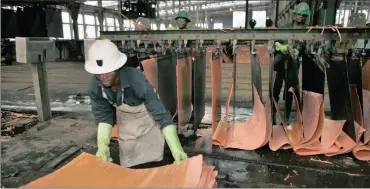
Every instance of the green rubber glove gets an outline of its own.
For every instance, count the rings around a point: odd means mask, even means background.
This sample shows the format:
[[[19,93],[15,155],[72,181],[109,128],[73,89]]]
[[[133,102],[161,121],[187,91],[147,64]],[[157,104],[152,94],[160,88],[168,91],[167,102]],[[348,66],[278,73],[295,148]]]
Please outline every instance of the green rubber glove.
[[[99,123],[98,127],[97,140],[98,152],[97,150],[96,156],[105,161],[112,161],[111,157],[110,156],[110,150],[109,145],[111,137],[112,131],[112,125],[105,123]]]
[[[184,152],[179,140],[177,133],[177,129],[175,125],[169,125],[162,130],[162,132],[167,143],[171,151],[173,157],[175,161],[173,162],[178,165],[182,162],[182,161],[187,159],[188,157],[186,153]]]
[[[280,43],[279,42],[275,42],[275,50],[278,51],[282,52],[284,54],[288,54],[289,52],[289,51],[288,48],[289,50],[289,45],[283,45]]]

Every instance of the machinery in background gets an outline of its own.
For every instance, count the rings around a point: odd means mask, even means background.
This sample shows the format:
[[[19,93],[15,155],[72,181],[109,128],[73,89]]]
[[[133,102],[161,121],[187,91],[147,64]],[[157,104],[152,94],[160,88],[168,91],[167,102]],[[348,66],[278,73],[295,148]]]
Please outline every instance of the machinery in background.
[[[5,65],[12,65],[12,61],[13,63],[15,53],[14,52],[14,43],[13,43],[8,39],[1,39],[1,63],[5,63]]]

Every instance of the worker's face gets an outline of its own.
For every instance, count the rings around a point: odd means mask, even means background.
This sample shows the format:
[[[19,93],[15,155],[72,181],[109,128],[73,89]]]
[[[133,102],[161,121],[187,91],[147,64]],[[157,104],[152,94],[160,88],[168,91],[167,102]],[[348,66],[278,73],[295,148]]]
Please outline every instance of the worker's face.
[[[114,84],[117,79],[117,73],[118,72],[114,71],[112,72],[111,72],[103,74],[97,74],[96,76],[100,82],[101,82],[104,87],[110,87]]]
[[[188,24],[186,19],[183,18],[179,18],[175,21],[177,21],[177,24],[180,29],[183,29],[187,27],[187,23]]]
[[[304,23],[306,19],[306,16],[300,14],[296,14],[296,22],[299,23]]]

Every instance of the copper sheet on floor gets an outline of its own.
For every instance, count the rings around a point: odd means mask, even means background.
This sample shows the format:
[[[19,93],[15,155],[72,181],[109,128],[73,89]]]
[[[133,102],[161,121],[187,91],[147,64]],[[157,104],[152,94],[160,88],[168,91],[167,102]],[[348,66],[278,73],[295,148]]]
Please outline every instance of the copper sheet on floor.
[[[323,124],[324,116],[320,116],[320,115],[323,111],[323,96],[322,94],[303,90],[302,93],[303,107],[302,114],[304,129],[304,139],[303,143],[307,145],[309,145],[319,140],[321,133],[323,129]]]
[[[141,62],[144,69],[144,73],[147,79],[152,86],[158,91],[158,73],[157,62],[157,58],[155,57],[153,58],[152,58],[145,60]]]
[[[212,170],[215,168],[212,166],[208,166],[204,163],[202,155],[189,158],[179,165],[174,164],[161,167],[146,169],[131,169],[119,166],[110,162],[102,161],[95,156],[87,153],[83,153],[63,167],[50,174],[40,178],[22,187],[25,188],[52,188],[56,187],[61,188],[141,188],[197,188],[215,187],[217,172]]]
[[[182,127],[187,123],[188,123],[191,117],[192,109],[192,97],[191,99],[192,91],[192,61],[191,56],[186,56],[188,57],[177,59],[176,73],[177,75],[177,104],[178,122],[179,132],[181,132]]]
[[[279,149],[288,149],[292,148],[292,147],[300,144],[303,139],[303,134],[302,115],[300,111],[297,112],[297,117],[292,123],[288,125],[286,121],[282,115],[280,108],[277,102],[273,99],[273,104],[276,108],[276,112],[282,122],[282,126],[278,125],[273,126],[272,135],[271,139],[269,143],[269,146],[272,151],[275,151]],[[295,94],[293,88],[289,88],[289,92],[293,93],[294,100],[296,105],[296,109],[299,110],[299,103],[298,99]]]
[[[289,138],[290,143],[293,147],[301,143],[302,140],[303,142],[303,130],[302,119],[302,115],[300,111],[300,104],[298,99],[293,88],[290,88],[288,92],[291,92],[293,95],[296,106],[296,110],[297,110],[296,114],[296,118],[291,125],[284,126],[284,128],[287,134],[288,140]]]
[[[219,145],[223,146],[226,148],[234,148],[248,150],[252,150],[257,149],[263,146],[270,139],[271,135],[269,135],[272,129],[272,125],[267,126],[266,112],[265,108],[262,103],[258,94],[257,90],[253,84],[255,97],[254,100],[253,113],[251,117],[245,122],[239,123],[227,123],[227,119],[221,121],[217,128],[215,133],[212,138],[213,143]],[[230,101],[232,88],[231,86],[229,93],[228,101],[226,105],[227,109],[226,116],[228,116],[228,109]]]

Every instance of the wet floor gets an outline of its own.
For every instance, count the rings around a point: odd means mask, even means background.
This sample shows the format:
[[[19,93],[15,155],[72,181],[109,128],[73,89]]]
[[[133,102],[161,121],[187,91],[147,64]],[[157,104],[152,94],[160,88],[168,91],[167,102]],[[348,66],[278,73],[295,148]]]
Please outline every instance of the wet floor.
[[[222,149],[213,145],[212,152],[208,151],[207,146],[202,146],[197,152],[194,147],[196,137],[182,139],[183,148],[189,156],[203,154],[204,159],[208,165],[214,165],[218,171],[217,181],[219,187],[231,187],[235,188],[252,187],[370,187],[370,163],[362,161],[358,161],[349,155],[345,156],[337,156],[328,158],[324,156],[316,156],[302,157],[298,156],[291,151],[286,151],[280,150],[276,152],[272,152],[268,148],[264,148],[252,151],[247,151],[228,149]],[[6,141],[2,140],[1,148],[2,152],[2,182],[6,183],[5,187],[18,187],[25,183],[36,179],[59,168],[69,162],[80,153],[79,149],[91,154],[95,154],[97,149],[96,142],[96,128],[92,119],[91,115],[76,115],[76,113],[63,114],[55,115],[54,120],[48,125],[43,125],[32,128],[32,131],[26,133],[20,138]],[[111,142],[111,155],[115,163],[119,165],[119,156],[117,144]],[[78,152],[69,158],[53,164],[62,154],[77,148]],[[320,160],[323,162],[311,161],[312,158],[316,160]]]
[[[228,150],[218,150],[218,147],[213,147],[215,150],[210,154],[203,153],[204,161],[209,165],[215,166],[218,172],[217,181],[217,188],[225,188],[276,187],[274,188],[283,187],[343,187],[370,187],[370,163],[357,161],[348,156],[344,156],[331,158],[326,158],[313,156],[308,158],[296,156],[293,152],[272,152],[265,149],[254,151]],[[114,163],[119,164],[118,149],[117,144],[111,144],[112,148],[111,153]],[[200,154],[196,152],[188,146],[184,146],[186,152],[191,156]],[[310,162],[310,158],[321,159],[325,161],[331,162],[331,164],[325,163],[321,164],[316,162]]]

